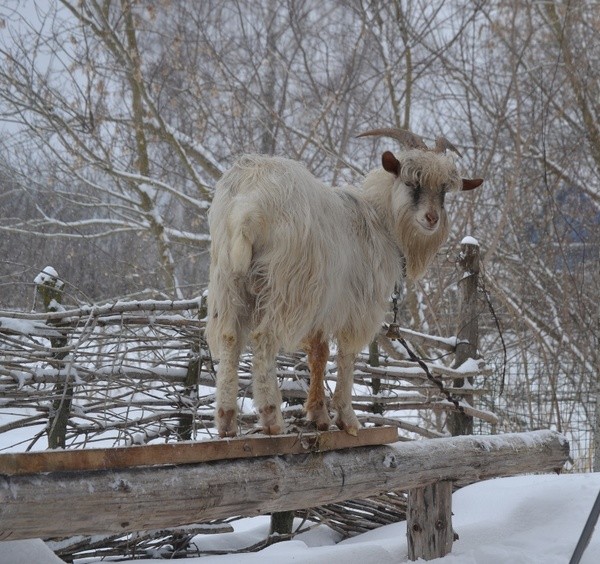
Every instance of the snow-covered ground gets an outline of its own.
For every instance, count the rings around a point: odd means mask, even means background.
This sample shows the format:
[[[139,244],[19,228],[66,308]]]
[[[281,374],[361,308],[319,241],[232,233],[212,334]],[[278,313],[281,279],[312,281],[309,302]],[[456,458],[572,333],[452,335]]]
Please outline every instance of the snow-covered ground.
[[[460,538],[454,543],[452,553],[443,558],[432,561],[447,564],[564,564],[569,561],[600,487],[600,473],[563,475],[534,475],[492,480],[471,485],[456,492],[453,497],[453,525]],[[336,533],[322,526],[300,535],[293,540],[275,544],[257,553],[208,556],[183,560],[190,564],[321,564],[325,563],[362,564],[396,564],[408,562],[404,523],[393,524],[338,543]],[[268,516],[241,520],[234,523],[235,533],[197,536],[196,544],[203,551],[235,549],[252,545],[265,538],[268,528]],[[41,541],[14,541],[0,543],[0,564],[47,564],[61,562]],[[582,559],[582,564],[597,564],[600,560],[600,528],[594,534]],[[139,564],[157,563],[155,559],[135,560]]]

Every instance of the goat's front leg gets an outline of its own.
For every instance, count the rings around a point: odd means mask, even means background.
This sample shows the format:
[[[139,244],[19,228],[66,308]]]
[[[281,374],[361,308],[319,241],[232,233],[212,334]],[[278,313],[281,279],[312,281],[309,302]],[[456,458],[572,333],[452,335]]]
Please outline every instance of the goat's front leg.
[[[360,424],[352,407],[352,398],[353,376],[354,361],[357,353],[353,350],[346,350],[343,343],[338,343],[337,365],[338,367],[336,388],[332,400],[332,406],[337,414],[335,422],[339,429],[344,430],[350,435],[357,436]]]
[[[254,403],[259,412],[260,421],[264,433],[271,435],[284,433],[284,423],[281,411],[281,393],[279,389],[276,373],[276,356],[279,346],[271,335],[262,333],[253,335],[254,344],[253,369],[253,387]]]
[[[319,431],[324,431],[328,430],[331,422],[326,404],[324,385],[324,376],[326,365],[329,355],[329,347],[327,341],[323,339],[322,334],[320,333],[308,339],[306,348],[310,373],[310,385],[305,408],[307,415],[307,420],[313,423]]]
[[[216,424],[218,433],[220,437],[234,437],[237,433],[237,406],[238,384],[238,363],[242,345],[238,337],[231,335],[223,335],[221,343],[221,352],[217,375],[216,402]]]

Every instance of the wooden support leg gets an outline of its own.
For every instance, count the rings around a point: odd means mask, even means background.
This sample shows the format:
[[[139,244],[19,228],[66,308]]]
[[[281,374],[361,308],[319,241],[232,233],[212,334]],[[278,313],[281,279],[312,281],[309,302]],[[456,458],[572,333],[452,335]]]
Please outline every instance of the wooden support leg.
[[[434,484],[409,490],[408,497],[407,522],[408,554],[410,560],[414,561],[419,559],[430,560],[442,557],[451,552],[452,545],[454,538],[451,516],[452,482],[448,481],[441,481]]]
[[[270,521],[270,534],[290,535],[293,531],[293,525],[295,513],[294,511],[286,511],[282,512],[276,512],[272,513]]]

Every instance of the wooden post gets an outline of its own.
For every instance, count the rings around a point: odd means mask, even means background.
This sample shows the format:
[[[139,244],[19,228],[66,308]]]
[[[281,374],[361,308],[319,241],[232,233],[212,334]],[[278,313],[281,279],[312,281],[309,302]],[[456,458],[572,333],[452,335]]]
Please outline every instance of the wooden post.
[[[593,466],[592,468],[594,472],[600,472],[600,372],[598,372],[596,379],[596,392],[595,415],[595,421],[593,433]],[[600,317],[596,318],[600,320]]]
[[[596,388],[595,419],[593,434],[593,466],[592,468],[594,472],[600,472],[600,371],[597,371],[596,380]],[[600,302],[597,307],[596,320],[600,320]],[[600,328],[600,323],[597,322],[596,329]]]
[[[64,381],[58,380],[53,389],[52,395],[54,399],[48,418],[48,448],[53,449],[66,447],[66,433],[74,390],[74,384],[69,374],[64,371],[67,365],[63,360],[68,354],[64,349],[67,344],[66,336],[50,338],[52,348],[58,350],[51,356],[56,360],[55,369],[65,372]],[[58,311],[61,306],[64,284],[59,278],[55,270],[51,267],[46,267],[35,279],[37,291],[43,302],[45,311],[50,312]],[[53,322],[49,320],[48,324],[58,326],[61,322]]]
[[[186,375],[184,382],[184,387],[180,395],[183,401],[184,397],[188,402],[180,401],[182,407],[189,407],[189,404],[198,398],[198,394],[199,376],[201,372],[202,364],[200,347],[198,343],[193,342],[190,348],[190,354],[191,358],[187,368]],[[190,413],[182,413],[179,418],[178,431],[179,440],[187,441],[193,439],[194,416],[191,411]]]
[[[454,535],[451,518],[452,482],[448,481],[441,481],[436,483],[422,487],[409,490],[408,495],[407,522],[408,556],[411,561],[419,559],[429,560],[442,557],[451,552]]]
[[[198,400],[198,390],[199,382],[202,366],[202,346],[204,342],[203,334],[198,334],[191,344],[190,351],[190,361],[188,365],[183,389],[180,395],[181,398],[187,399],[187,406]],[[194,413],[190,412],[180,416],[178,433],[180,440],[192,440],[193,436],[194,422]],[[199,320],[206,316],[206,301],[202,299],[198,313]],[[182,408],[184,403],[182,400]]]
[[[271,514],[270,525],[270,534],[289,535],[293,532],[293,523],[295,515],[295,511],[285,511],[281,512],[275,512]]]
[[[458,341],[455,354],[454,368],[459,368],[468,358],[477,358],[478,348],[478,319],[477,296],[479,273],[479,244],[473,237],[465,237],[461,244],[461,252],[459,258],[459,264],[462,268],[463,274],[458,283],[461,293],[461,303],[459,315],[457,335]],[[459,412],[451,412],[448,417],[448,428],[453,436],[473,434],[473,417]],[[465,379],[457,379],[454,386],[461,389],[465,384]],[[462,397],[466,403],[473,404],[473,396],[467,394]],[[466,380],[472,385],[474,379],[471,377]]]
[[[379,350],[378,343],[376,338],[369,344],[369,351],[368,364],[373,367],[380,367]],[[381,378],[372,378],[371,383],[373,395],[379,394],[381,387]],[[373,413],[378,414],[384,414],[384,405],[378,402],[373,402]]]

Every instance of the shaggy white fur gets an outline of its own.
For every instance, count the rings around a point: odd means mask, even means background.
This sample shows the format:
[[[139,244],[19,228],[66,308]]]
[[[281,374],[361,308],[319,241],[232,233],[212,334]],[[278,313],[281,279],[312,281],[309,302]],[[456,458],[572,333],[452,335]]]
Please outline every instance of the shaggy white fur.
[[[446,155],[412,149],[399,155],[397,173],[379,169],[367,175],[362,189],[328,187],[317,179],[300,163],[282,158],[253,155],[242,156],[218,183],[209,216],[212,241],[208,304],[207,338],[212,354],[219,359],[217,390],[217,425],[220,436],[235,436],[237,428],[238,357],[250,336],[253,343],[253,395],[265,433],[282,433],[284,426],[280,410],[281,398],[275,375],[275,357],[279,349],[293,350],[311,343],[321,356],[330,337],[338,343],[338,382],[332,401],[337,425],[354,435],[360,426],[351,406],[351,396],[354,358],[379,330],[394,284],[402,275],[402,265],[405,260],[407,276],[414,279],[421,276],[448,234],[448,220],[442,204],[445,192],[460,189],[461,181],[452,159]],[[318,415],[308,403],[309,419],[318,420],[320,429],[328,426],[329,420],[322,394],[313,387],[322,385],[322,375],[312,375],[311,392],[320,406]]]

